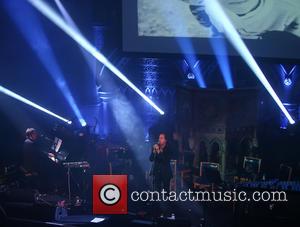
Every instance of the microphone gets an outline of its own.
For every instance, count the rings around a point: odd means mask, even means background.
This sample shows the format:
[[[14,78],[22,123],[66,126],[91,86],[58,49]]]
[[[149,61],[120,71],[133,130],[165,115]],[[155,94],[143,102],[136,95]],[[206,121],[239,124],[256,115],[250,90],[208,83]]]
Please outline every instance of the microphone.
[[[154,153],[157,154],[159,152],[160,148],[159,143],[155,143],[157,144],[154,144],[153,149],[154,149]]]

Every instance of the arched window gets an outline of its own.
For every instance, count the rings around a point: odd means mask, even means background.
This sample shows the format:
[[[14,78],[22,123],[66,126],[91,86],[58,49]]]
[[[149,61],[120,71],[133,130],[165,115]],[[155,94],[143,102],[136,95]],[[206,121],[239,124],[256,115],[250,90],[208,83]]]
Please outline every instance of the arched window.
[[[211,145],[210,150],[210,154],[209,161],[212,162],[216,163],[220,163],[221,159],[220,154],[220,147],[219,143],[215,142],[214,141]]]

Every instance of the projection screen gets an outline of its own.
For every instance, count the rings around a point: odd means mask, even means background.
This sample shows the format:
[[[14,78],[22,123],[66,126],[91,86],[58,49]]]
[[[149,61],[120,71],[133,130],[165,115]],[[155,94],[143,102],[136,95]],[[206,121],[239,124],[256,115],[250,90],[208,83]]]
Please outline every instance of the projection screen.
[[[211,42],[217,39],[224,39],[220,25],[214,21],[207,11],[202,0],[123,0],[123,50],[131,52],[171,53],[188,54],[202,54],[209,55],[214,53],[211,47]],[[253,55],[257,57],[280,58],[287,58],[300,59],[300,0],[219,0],[225,12],[250,50]],[[229,55],[235,55],[237,54],[230,45],[227,45]]]

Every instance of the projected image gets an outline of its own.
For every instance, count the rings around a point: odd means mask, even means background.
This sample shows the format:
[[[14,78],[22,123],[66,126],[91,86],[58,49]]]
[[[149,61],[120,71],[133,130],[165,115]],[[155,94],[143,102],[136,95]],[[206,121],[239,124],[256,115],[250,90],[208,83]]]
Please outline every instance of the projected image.
[[[203,0],[138,0],[138,36],[163,37],[185,37],[208,38],[214,38],[221,37],[222,31],[222,26],[212,19],[211,14],[213,13],[206,9]],[[281,32],[300,38],[300,13],[299,9],[300,5],[300,0],[219,0],[229,18],[243,39],[260,39],[267,37],[268,33],[277,32]]]

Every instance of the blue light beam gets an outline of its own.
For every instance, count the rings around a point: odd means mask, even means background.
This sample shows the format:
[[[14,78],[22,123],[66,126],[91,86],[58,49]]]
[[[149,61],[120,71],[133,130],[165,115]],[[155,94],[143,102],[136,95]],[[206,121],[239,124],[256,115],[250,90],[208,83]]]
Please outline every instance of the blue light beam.
[[[62,70],[57,61],[49,41],[43,29],[42,25],[36,15],[36,13],[26,2],[20,1],[14,1],[10,0],[5,2],[5,4],[7,11],[14,21],[18,28],[19,28],[25,39],[51,77],[70,106],[78,120],[83,118],[78,106],[64,77]]]
[[[224,38],[213,38],[215,39],[210,39],[210,42],[213,49],[215,53],[216,58],[222,73],[223,78],[227,89],[233,89],[234,87],[233,81],[232,79],[232,75],[229,62],[228,55],[227,51],[226,44],[223,39]]]
[[[112,72],[124,82],[138,94],[155,109],[162,115],[165,113],[149,98],[140,90],[116,67],[101,53],[82,35],[65,22],[54,10],[44,2],[40,0],[26,0],[45,16],[55,24],[61,29],[75,41],[99,61],[103,64]]]
[[[65,122],[69,124],[72,124],[72,121],[69,120],[64,118],[37,104],[11,91],[7,89],[2,86],[0,86],[0,92],[5,94],[24,103],[42,111]]]
[[[201,67],[197,67],[199,63],[195,54],[195,51],[192,43],[190,39],[184,38],[183,37],[179,38],[177,36],[176,41],[180,48],[189,67],[191,72],[195,75],[196,81],[199,87],[202,88],[207,88],[207,86]],[[185,33],[188,33],[187,28],[187,24],[190,22],[186,20],[184,15],[182,14],[181,14],[174,20],[165,15],[163,15],[166,22],[170,25],[172,30],[174,30],[174,34],[175,32],[178,28],[180,25],[180,29],[184,30]],[[177,9],[179,8],[174,7],[174,5],[170,4],[170,1],[161,1],[161,3],[160,7],[164,9],[166,11],[172,10],[178,12],[183,12]],[[194,65],[198,62],[197,66]]]
[[[77,32],[80,33],[79,29],[78,28],[72,18],[69,14],[65,7],[63,5],[61,1],[59,0],[55,0],[55,2],[61,14],[64,18],[67,23]],[[92,58],[91,60],[91,56],[81,48],[80,49],[92,73],[93,72],[94,74],[94,63]]]
[[[211,18],[218,27],[219,30],[225,34],[228,39],[248,65],[267,90],[291,124],[295,124],[295,122],[285,107],[266,78],[266,77],[258,65],[254,58],[245,44],[241,38],[228,17],[217,0],[204,0],[205,7],[208,13],[212,18]]]

